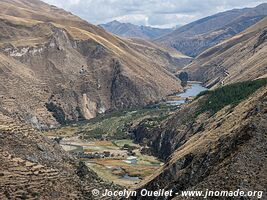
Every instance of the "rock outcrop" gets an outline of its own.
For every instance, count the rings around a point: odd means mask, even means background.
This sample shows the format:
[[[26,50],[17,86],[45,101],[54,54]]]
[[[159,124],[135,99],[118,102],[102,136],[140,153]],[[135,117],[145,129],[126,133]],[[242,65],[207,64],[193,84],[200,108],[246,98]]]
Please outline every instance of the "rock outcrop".
[[[159,169],[156,173],[143,182],[137,190],[145,188],[149,190],[156,190],[161,189],[172,190],[176,193],[180,193],[185,190],[189,191],[193,190],[206,191],[206,189],[218,191],[226,191],[239,189],[245,191],[261,191],[266,194],[266,158],[265,153],[267,140],[266,135],[267,125],[266,127],[267,118],[266,113],[267,89],[265,85],[235,107],[227,106],[211,116],[207,113],[199,117],[195,120],[189,119],[194,122],[189,130],[190,123],[185,123],[186,117],[190,118],[196,107],[197,101],[195,101],[182,110],[177,112],[173,117],[164,123],[159,125],[160,128],[154,128],[154,133],[146,136],[154,143],[151,147],[158,156],[166,160],[165,165]],[[181,199],[185,198],[178,195],[177,196],[168,198]],[[187,124],[187,128],[183,129],[183,124]],[[163,151],[164,147],[167,151]],[[137,198],[142,200],[142,197]],[[156,143],[158,146],[154,147]]]
[[[0,169],[0,199],[71,199],[94,199],[91,193],[91,190],[96,189],[101,189],[103,190],[107,188],[114,189],[119,189],[116,185],[106,182],[99,178],[96,174],[86,167],[84,163],[80,162],[62,149],[59,144],[45,137],[39,132],[33,129],[29,126],[16,121],[0,113]]]
[[[176,63],[168,60],[166,52],[153,46],[137,45],[132,41],[119,38],[106,32],[101,28],[97,27],[63,10],[36,0],[27,1],[23,0],[15,1],[5,0],[0,2],[0,86],[0,109],[6,114],[30,123],[38,128],[46,128],[53,127],[83,118],[91,118],[102,112],[111,109],[119,109],[143,105],[160,99],[166,95],[181,90],[180,82],[174,75],[167,71],[167,67],[175,67]],[[119,63],[120,71],[116,72],[116,67],[114,63]]]

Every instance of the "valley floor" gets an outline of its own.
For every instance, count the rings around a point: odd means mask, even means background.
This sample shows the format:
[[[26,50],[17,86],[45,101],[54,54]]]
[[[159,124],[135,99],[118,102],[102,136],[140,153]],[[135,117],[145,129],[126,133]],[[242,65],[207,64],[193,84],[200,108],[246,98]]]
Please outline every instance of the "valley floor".
[[[132,188],[137,184],[147,177],[153,174],[158,168],[164,164],[155,157],[151,156],[148,152],[145,152],[147,148],[146,144],[139,144],[133,143],[134,139],[131,133],[131,129],[144,120],[148,120],[148,126],[151,128],[156,127],[162,121],[168,118],[171,113],[179,108],[181,104],[185,104],[187,100],[191,99],[200,92],[206,89],[198,83],[190,83],[186,90],[180,94],[174,94],[166,98],[166,101],[151,105],[147,107],[134,110],[127,110],[120,112],[115,112],[100,116],[88,121],[82,122],[46,132],[44,134],[52,139],[57,140],[63,148],[65,150],[76,156],[81,160],[85,162],[87,166],[96,172],[102,178],[113,182],[116,184]]]
[[[87,166],[93,170],[101,177],[116,184],[128,187],[130,187],[140,182],[144,178],[150,175],[163,164],[163,163],[158,160],[152,156],[145,155],[140,152],[142,148],[141,146],[133,143],[132,140],[107,140],[103,141],[99,140],[84,140],[77,138],[79,137],[69,137],[62,139],[60,143],[63,149],[79,157],[83,161],[85,162]],[[128,145],[136,148],[131,152],[124,146]],[[51,135],[48,137],[53,138],[57,137],[56,135],[52,136]]]

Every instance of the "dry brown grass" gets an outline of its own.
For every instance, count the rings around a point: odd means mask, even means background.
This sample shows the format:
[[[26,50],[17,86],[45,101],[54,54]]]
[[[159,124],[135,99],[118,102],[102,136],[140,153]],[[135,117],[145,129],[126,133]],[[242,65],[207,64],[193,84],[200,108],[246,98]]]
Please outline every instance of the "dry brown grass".
[[[27,109],[28,114],[32,116],[37,116],[40,121],[50,125],[53,120],[52,126],[57,124],[47,111],[44,105],[52,95],[58,94],[57,101],[65,112],[67,118],[72,118],[71,116],[77,106],[81,107],[82,112],[88,118],[95,116],[97,112],[96,108],[87,109],[85,105],[102,105],[107,109],[113,107],[115,103],[111,101],[111,90],[113,77],[113,59],[121,61],[121,77],[132,84],[126,84],[124,88],[120,88],[124,93],[120,99],[115,101],[120,101],[125,98],[129,102],[133,101],[131,106],[140,105],[144,105],[152,101],[156,101],[171,93],[182,91],[179,80],[172,74],[166,70],[166,66],[177,66],[168,57],[163,49],[151,44],[137,44],[129,40],[125,40],[108,33],[102,29],[89,23],[70,13],[44,3],[38,0],[33,0],[29,1],[23,0],[4,0],[0,2],[0,20],[3,30],[0,34],[0,47],[10,60],[12,72],[19,71],[22,65],[31,70],[31,74],[34,78],[30,81],[24,81],[18,74],[11,78],[9,73],[5,73],[6,79],[9,83],[4,88],[10,92],[0,91],[0,92],[5,93],[8,99],[15,97],[13,106],[9,103],[3,107],[11,106],[13,111],[18,111],[23,114]],[[8,87],[13,81],[22,85],[21,89],[26,88],[32,91],[28,98],[23,98],[17,95],[15,87]],[[93,53],[95,48],[101,46],[105,51],[101,53],[101,59],[88,56],[83,54]],[[78,99],[63,95],[64,97],[60,99],[62,89],[69,91],[63,94],[74,92],[78,94]],[[83,65],[87,70],[87,75],[81,78],[79,72]],[[88,45],[86,50],[74,47],[78,43],[82,43]],[[25,50],[25,54],[21,53],[24,48],[30,48]],[[132,94],[133,88],[137,94]],[[55,40],[56,44],[50,44]],[[26,118],[24,115],[20,118]],[[88,87],[87,91],[83,90]],[[16,58],[16,62],[12,61]]]

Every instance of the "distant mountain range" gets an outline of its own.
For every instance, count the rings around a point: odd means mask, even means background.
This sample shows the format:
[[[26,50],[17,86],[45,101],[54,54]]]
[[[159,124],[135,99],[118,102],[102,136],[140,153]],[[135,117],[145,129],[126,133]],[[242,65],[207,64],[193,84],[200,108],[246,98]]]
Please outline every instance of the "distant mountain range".
[[[267,16],[264,19],[235,36],[220,43],[206,50],[190,63],[185,69],[190,75],[190,79],[200,81],[209,87],[217,87],[223,85],[252,79],[265,78],[267,77],[267,69],[266,65],[267,61]]]
[[[159,44],[174,48],[186,55],[193,57],[198,55],[210,47],[215,45],[222,41],[235,35],[243,31],[250,26],[256,23],[262,19],[267,15],[267,2],[254,8],[235,9],[228,11],[219,13],[193,22],[179,28],[168,34],[154,40],[156,42]]]
[[[136,38],[149,39],[155,39],[162,36],[167,34],[173,31],[175,29],[169,28],[164,29],[149,27],[151,26],[140,26],[129,23],[122,23],[116,20],[115,20],[105,24],[100,24],[99,26],[110,32],[119,36],[126,37]]]
[[[117,128],[112,134],[120,139],[131,138],[139,146],[136,152],[155,156],[165,162],[161,167],[156,160],[147,160],[136,154],[138,163],[159,166],[157,170],[150,168],[153,174],[145,178],[140,175],[143,166],[136,168],[134,177],[140,177],[140,181],[131,188],[139,195],[141,190],[154,191],[162,189],[178,194],[184,191],[221,191],[225,194],[234,190],[242,192],[257,191],[266,194],[267,180],[266,176],[267,88],[267,16],[267,4],[262,4],[256,7],[229,11],[201,19],[178,29],[153,41],[144,40],[144,36],[124,36],[133,38],[121,38],[109,33],[102,28],[95,26],[68,12],[38,0],[0,0],[0,176],[0,199],[110,199],[112,197],[92,196],[106,191],[120,191],[129,187],[123,183],[122,187],[109,180],[110,176],[104,174],[104,180],[87,165],[92,161],[79,156],[89,154],[89,143],[95,145],[99,138],[104,138],[102,142],[109,145],[114,139],[107,137],[110,132],[110,125]],[[171,94],[183,91],[182,83],[173,73],[190,60],[190,64],[182,69],[187,80],[200,81],[211,90],[204,91],[192,100],[191,96],[185,104],[169,107],[155,101],[163,102]],[[127,151],[112,158],[103,158],[107,163],[117,166],[118,162],[131,151]],[[59,126],[63,127],[59,134],[48,137],[38,129],[53,129]],[[123,161],[123,166],[117,170],[110,170],[112,174],[121,176],[129,170]],[[78,144],[68,153],[61,147],[71,140]],[[137,195],[134,199],[143,200],[151,199],[158,200],[165,199],[160,195],[150,197]],[[184,200],[185,196],[178,195],[164,198],[175,200]],[[156,30],[152,28],[153,32],[144,34],[148,38],[156,38]],[[91,122],[96,129],[83,129]],[[107,152],[114,153],[119,146],[115,149],[107,148]],[[193,59],[175,50],[197,57]],[[92,149],[95,155],[105,150],[101,147],[98,152]],[[107,129],[101,129],[103,120],[107,125]],[[100,117],[89,122],[84,119]],[[133,118],[128,118],[128,113],[132,113]],[[66,123],[71,125],[66,129]]]
[[[119,36],[130,38],[139,38],[149,40],[151,40],[159,45],[174,49],[190,57],[195,57],[207,49],[243,31],[247,28],[263,19],[267,14],[267,3],[264,3],[252,8],[234,9],[203,18],[183,26],[174,28],[164,29],[154,28],[147,26],[140,26],[129,23],[122,23],[116,20],[108,23],[99,25],[107,31]]]

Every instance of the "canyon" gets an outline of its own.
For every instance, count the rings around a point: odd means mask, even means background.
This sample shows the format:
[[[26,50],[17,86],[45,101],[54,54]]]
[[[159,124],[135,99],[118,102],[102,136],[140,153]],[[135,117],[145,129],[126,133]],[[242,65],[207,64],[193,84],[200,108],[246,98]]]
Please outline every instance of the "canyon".
[[[267,29],[266,4],[262,4],[254,8],[235,9],[207,17],[178,28],[165,35],[153,40],[142,37],[117,36],[66,11],[38,0],[1,0],[0,5],[0,181],[0,199],[111,199],[93,195],[92,190],[97,188],[101,193],[107,190],[114,191],[128,189],[138,193],[145,188],[150,191],[165,190],[172,190],[176,193],[187,190],[226,190],[261,191],[266,194],[267,177],[266,168],[267,99],[266,36]],[[178,195],[170,197],[143,197],[138,195],[132,199],[185,199]]]
[[[44,129],[53,127],[83,118],[88,119],[108,110],[115,110],[145,105],[151,102],[159,100],[168,94],[183,90],[179,82],[166,68],[176,68],[176,64],[168,52],[154,46],[147,46],[128,40],[119,38],[106,32],[102,29],[87,22],[61,9],[49,5],[37,0],[5,1],[0,2],[1,14],[0,52],[1,88],[0,93],[1,103],[0,108],[1,112],[31,124],[40,129]]]

